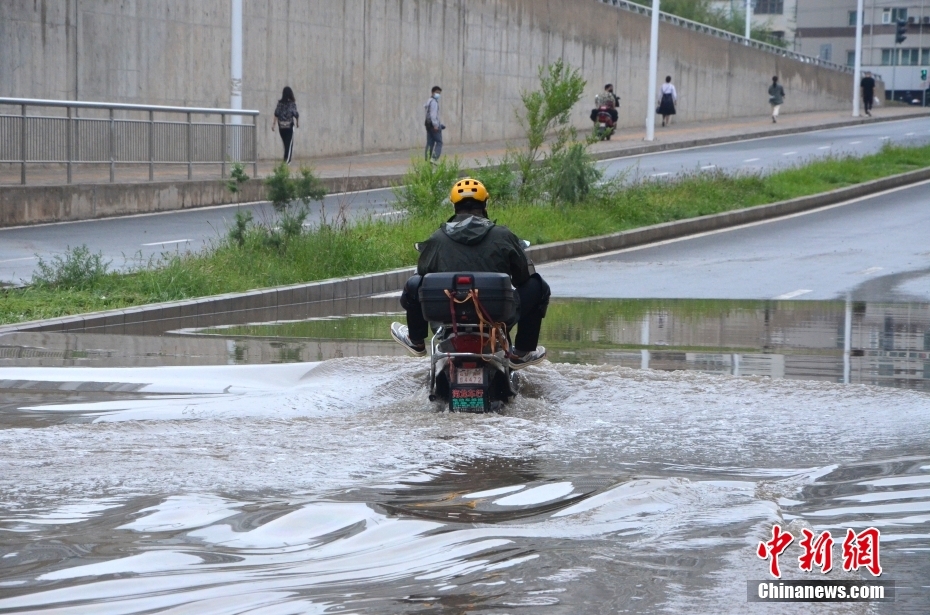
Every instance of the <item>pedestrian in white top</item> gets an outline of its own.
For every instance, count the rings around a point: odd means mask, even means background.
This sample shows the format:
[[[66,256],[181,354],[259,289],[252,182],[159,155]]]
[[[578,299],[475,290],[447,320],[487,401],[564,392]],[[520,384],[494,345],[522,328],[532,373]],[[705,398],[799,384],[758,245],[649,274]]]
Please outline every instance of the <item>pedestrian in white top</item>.
[[[661,87],[661,98],[659,107],[656,112],[662,116],[662,127],[669,125],[671,116],[676,114],[677,92],[675,87],[671,82],[673,77],[667,76],[664,83]]]

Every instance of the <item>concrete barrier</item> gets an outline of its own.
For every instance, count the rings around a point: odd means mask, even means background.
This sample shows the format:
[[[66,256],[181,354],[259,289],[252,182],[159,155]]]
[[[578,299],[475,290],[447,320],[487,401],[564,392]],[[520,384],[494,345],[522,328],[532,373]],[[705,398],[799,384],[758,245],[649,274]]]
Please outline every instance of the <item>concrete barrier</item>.
[[[83,332],[150,335],[158,335],[177,329],[284,320],[297,320],[335,314],[359,313],[362,298],[400,290],[414,268],[405,268],[385,272],[215,296],[0,326],[0,335],[17,331]],[[818,194],[775,203],[672,222],[595,237],[531,247],[528,252],[537,264],[626,248],[793,214],[924,181],[930,180],[930,167]]]
[[[236,202],[221,180],[200,181],[152,182],[120,184],[80,184],[49,186],[4,186],[0,191],[0,227],[64,221],[82,220],[115,216],[187,209]],[[239,201],[244,202],[264,199],[264,186],[259,182],[248,182],[243,185]]]
[[[442,113],[448,143],[476,143],[520,138],[522,132],[514,117],[523,91],[538,88],[537,68],[561,58],[579,69],[589,84],[584,97],[590,103],[606,82],[613,82],[621,99],[620,126],[640,126],[646,115],[650,19],[592,0],[325,0],[310,1],[250,0],[244,3],[242,106],[263,111],[257,134],[260,159],[274,159],[281,155],[280,135],[269,131],[272,113],[284,85],[292,86],[302,115],[294,149],[297,157],[317,157],[423,147],[423,106],[434,83],[443,86]],[[230,94],[230,2],[226,0],[161,0],[157,2],[114,2],[110,0],[0,1],[0,95],[24,97],[210,107],[226,107]],[[662,22],[660,29],[659,76],[672,75],[679,92],[678,117],[682,122],[769,114],[767,87],[776,73],[787,91],[785,112],[843,109],[851,103],[851,75]],[[588,110],[579,107],[570,117],[577,128],[589,126]]]

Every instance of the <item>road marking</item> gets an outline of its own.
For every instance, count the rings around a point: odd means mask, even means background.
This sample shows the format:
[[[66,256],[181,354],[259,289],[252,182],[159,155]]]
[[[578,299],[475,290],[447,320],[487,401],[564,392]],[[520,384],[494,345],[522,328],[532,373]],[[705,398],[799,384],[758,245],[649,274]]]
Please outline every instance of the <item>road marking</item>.
[[[861,141],[853,141],[849,143],[854,145],[856,144],[860,144],[863,142]]]
[[[662,177],[670,175],[670,172],[664,172],[660,173],[652,174],[651,177]]]
[[[174,244],[187,243],[191,241],[188,239],[180,239],[178,240],[174,240],[158,242],[141,244],[141,245],[145,247],[165,245]]]
[[[906,135],[904,136],[911,136],[917,134],[914,132],[909,132],[904,134]]]
[[[830,149],[832,147],[830,146],[823,146],[818,148],[820,150]]]
[[[891,137],[885,136],[881,137],[879,137],[879,140],[886,140],[890,138]]]
[[[556,266],[566,263],[589,260],[595,260],[626,253],[639,251],[700,238],[764,225],[826,211],[913,188],[930,185],[930,179],[917,183],[898,187],[833,204],[784,216],[751,222],[688,235],[605,252],[596,253],[552,262],[551,266]],[[537,269],[549,269],[550,263],[538,265]]]
[[[807,289],[799,289],[794,291],[787,293],[774,297],[774,300],[786,300],[791,299],[814,291]]]
[[[759,158],[752,158],[742,161],[745,163],[753,162],[758,161],[761,159]]]
[[[883,270],[883,267],[879,267],[875,267],[867,268],[867,269],[857,272],[857,274],[864,275],[870,275],[879,271]]]
[[[22,261],[33,260],[37,258],[34,255],[33,257],[13,258],[15,259],[0,260],[0,263],[6,263]]]
[[[406,209],[401,210],[372,214],[374,218],[375,217],[383,217],[397,215],[402,215],[408,213]]]
[[[707,170],[711,169],[716,168],[716,165],[709,165],[705,166],[703,166],[702,165],[701,170]]]
[[[788,156],[793,155],[798,153],[795,151],[791,151],[781,154],[784,156]]]

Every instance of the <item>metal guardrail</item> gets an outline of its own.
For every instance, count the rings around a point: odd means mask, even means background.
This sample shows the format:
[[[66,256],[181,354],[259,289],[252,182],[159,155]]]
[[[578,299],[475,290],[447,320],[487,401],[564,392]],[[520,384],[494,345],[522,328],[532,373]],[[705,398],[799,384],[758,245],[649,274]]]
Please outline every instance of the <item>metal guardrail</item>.
[[[253,164],[253,172],[257,176],[256,126],[258,111],[74,101],[10,98],[0,97],[0,107],[19,107],[17,114],[0,112],[0,163],[21,164],[21,184],[27,184],[27,164],[67,164],[67,183],[72,183],[73,166],[80,164],[109,164],[109,180],[114,182],[116,164],[148,165],[148,179],[153,182],[155,165],[187,165],[187,179],[192,179],[194,165],[219,164],[224,178],[230,160]],[[28,115],[30,109],[65,108],[66,115]],[[106,110],[106,117],[79,117],[80,109]],[[252,124],[226,123],[235,116],[252,117]],[[194,116],[214,117],[217,121],[195,121]]]
[[[750,39],[740,35],[660,11],[660,20],[668,23],[741,44],[757,49],[802,62],[850,74],[855,71],[852,67],[823,60],[819,58],[804,55],[767,43]],[[651,7],[647,7],[627,0],[598,0],[601,2],[621,9],[651,17],[652,11]]]

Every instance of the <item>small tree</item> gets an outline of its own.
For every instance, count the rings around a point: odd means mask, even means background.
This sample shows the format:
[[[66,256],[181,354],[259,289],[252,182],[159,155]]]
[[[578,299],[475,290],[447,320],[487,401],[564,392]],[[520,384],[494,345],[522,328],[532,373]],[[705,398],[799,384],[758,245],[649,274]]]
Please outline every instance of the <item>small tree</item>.
[[[539,68],[540,90],[522,93],[523,110],[517,112],[517,118],[524,130],[527,138],[527,149],[515,152],[513,157],[522,178],[520,193],[521,198],[534,201],[539,195],[539,190],[542,184],[539,175],[545,171],[538,166],[541,155],[540,151],[550,133],[555,133],[550,149],[550,156],[558,153],[571,141],[575,140],[576,132],[570,125],[570,111],[581,98],[586,84],[579,71],[566,64],[561,58],[552,64]]]
[[[237,203],[239,202],[243,185],[251,178],[246,174],[244,165],[240,162],[233,162],[231,170],[230,177],[225,183],[227,190],[236,196]]]
[[[277,216],[273,224],[266,227],[266,241],[270,246],[282,249],[286,246],[288,240],[300,234],[305,220],[309,214],[309,205],[311,201],[322,201],[327,194],[323,185],[310,168],[302,167],[297,175],[293,175],[286,163],[282,163],[274,168],[273,173],[264,180],[267,188],[267,195],[273,206]],[[298,201],[300,206],[293,207]]]

